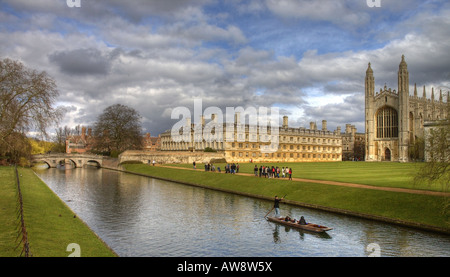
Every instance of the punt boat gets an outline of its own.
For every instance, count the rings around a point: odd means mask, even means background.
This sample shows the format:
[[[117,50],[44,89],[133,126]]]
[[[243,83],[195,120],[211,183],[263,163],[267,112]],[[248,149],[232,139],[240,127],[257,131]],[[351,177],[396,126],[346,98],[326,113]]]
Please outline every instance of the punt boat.
[[[322,233],[328,231],[333,229],[331,228],[316,224],[310,223],[304,224],[300,224],[289,221],[285,221],[285,218],[268,217],[267,219],[272,222],[278,223],[284,225],[295,228],[314,232],[318,233]]]

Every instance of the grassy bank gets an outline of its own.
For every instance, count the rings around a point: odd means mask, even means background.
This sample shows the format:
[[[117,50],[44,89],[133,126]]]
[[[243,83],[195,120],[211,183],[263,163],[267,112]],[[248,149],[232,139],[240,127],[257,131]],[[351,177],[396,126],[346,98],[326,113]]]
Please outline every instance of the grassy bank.
[[[24,210],[24,217],[27,230],[30,247],[30,251],[33,257],[66,257],[72,253],[65,250],[70,243],[77,243],[80,247],[80,253],[82,257],[111,257],[115,255],[74,213],[37,177],[31,169],[25,169],[19,168],[21,189],[23,194]],[[13,167],[0,167],[0,199],[2,199],[0,206],[1,211],[0,218],[0,256],[5,257],[12,257],[20,255],[20,246],[17,250],[13,250],[17,245],[16,241],[18,220],[16,216],[17,214],[17,192]]]
[[[424,163],[407,163],[377,162],[373,163],[365,162],[347,162],[322,162],[300,163],[240,163],[240,172],[247,173],[252,173],[255,165],[259,166],[263,165],[293,168],[293,178],[299,178],[334,181],[344,182],[385,187],[390,187],[414,189],[437,191],[441,191],[444,189],[438,184],[414,184],[413,179],[415,175],[421,168]],[[173,166],[192,168],[192,165],[186,164],[174,164]],[[214,165],[224,170],[225,164],[221,163]],[[198,164],[197,169],[203,169],[204,164]]]
[[[12,168],[0,167],[0,216],[0,257],[12,257],[19,256],[21,251],[18,247],[15,251],[17,244],[15,240],[18,235],[17,228],[19,222],[17,218],[17,190],[15,185],[14,172]]]
[[[296,203],[325,206],[326,207],[388,218],[394,220],[398,220],[449,229],[449,217],[441,212],[444,201],[443,197],[395,192],[336,186],[322,184],[272,179],[207,172],[201,169],[194,171],[135,164],[123,165],[126,170],[142,174],[206,186],[213,188],[235,191],[263,197],[270,197],[287,194],[287,199]]]

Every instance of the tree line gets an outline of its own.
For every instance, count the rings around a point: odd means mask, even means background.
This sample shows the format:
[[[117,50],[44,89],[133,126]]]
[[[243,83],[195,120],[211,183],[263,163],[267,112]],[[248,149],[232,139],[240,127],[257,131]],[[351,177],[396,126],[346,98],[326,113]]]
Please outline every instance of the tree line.
[[[72,135],[78,135],[82,132],[80,125],[73,128],[66,126],[56,128],[55,133],[52,138],[47,131],[53,126],[58,126],[64,114],[64,109],[55,106],[59,93],[55,80],[44,71],[40,71],[28,68],[18,61],[5,58],[0,61],[0,160],[3,164],[10,163],[22,163],[30,158],[33,151],[33,146],[36,142],[52,140],[52,145],[44,147],[45,151],[60,152],[65,152],[66,139]],[[127,149],[138,149],[142,148],[141,117],[136,110],[121,104],[116,104],[107,108],[98,117],[93,126],[93,151],[101,153],[120,153]],[[30,132],[35,137],[35,141],[30,140],[29,136]]]
[[[123,151],[133,149],[141,149],[143,145],[141,127],[140,123],[141,117],[138,112],[134,109],[121,104],[116,104],[106,108],[98,117],[93,126],[87,126],[93,131],[90,138],[90,151],[93,153],[111,156],[115,157]],[[66,152],[66,140],[75,136],[81,136],[83,128],[79,125],[74,128],[66,126],[57,128],[54,140],[55,146],[52,150],[54,152]]]

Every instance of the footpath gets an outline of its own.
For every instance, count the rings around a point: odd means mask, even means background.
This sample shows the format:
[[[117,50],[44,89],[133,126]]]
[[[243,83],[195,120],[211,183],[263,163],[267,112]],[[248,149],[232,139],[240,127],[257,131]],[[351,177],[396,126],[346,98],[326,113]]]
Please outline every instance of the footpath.
[[[387,191],[408,193],[415,194],[438,196],[450,197],[450,192],[442,192],[422,190],[408,189],[403,188],[387,187],[383,187],[367,185],[351,183],[343,182],[332,181],[311,179],[297,178],[292,178],[292,180],[288,180],[288,178],[276,178],[280,180],[291,181],[296,181],[312,183],[316,183],[332,185],[359,188],[377,190]],[[161,167],[180,169],[196,171],[203,169],[195,169],[191,168],[181,167],[162,165],[155,165]],[[255,177],[255,175],[250,173],[236,173],[236,175]],[[220,174],[226,174],[223,172],[214,172]]]

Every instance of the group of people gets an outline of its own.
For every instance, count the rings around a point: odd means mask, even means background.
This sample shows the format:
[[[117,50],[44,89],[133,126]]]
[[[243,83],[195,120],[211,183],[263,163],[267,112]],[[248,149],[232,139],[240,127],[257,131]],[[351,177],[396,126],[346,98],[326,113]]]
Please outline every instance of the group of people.
[[[239,173],[239,164],[231,163],[233,164],[226,164],[225,167],[225,173],[230,173],[232,174]],[[215,172],[216,170],[219,172],[221,172],[221,168],[219,167],[215,168],[217,167],[213,164],[211,163],[205,163],[204,167],[205,171],[210,171]],[[193,164],[193,168],[196,169],[196,163],[194,160]]]
[[[280,174],[282,178],[289,178],[289,180],[292,180],[292,168],[285,167],[271,166],[265,166],[261,165],[259,168],[256,164],[254,170],[254,175],[257,176],[267,178],[280,178]],[[229,164],[229,163],[225,165],[225,173],[234,174],[239,173],[239,163],[235,163]],[[205,163],[204,168],[205,166],[205,171],[216,171],[221,172],[221,168],[219,167],[216,168],[213,164]],[[194,160],[193,164],[193,168],[196,169],[196,163]]]
[[[239,173],[239,164],[237,163],[233,163],[231,164],[227,164],[225,167],[225,173],[230,173],[232,174]]]
[[[208,163],[206,165],[206,162],[204,166],[205,170],[206,171],[210,171],[215,172],[217,170],[218,172],[222,172],[221,171],[220,167],[219,167],[216,168],[214,164]],[[195,162],[193,163],[194,169],[196,169],[196,165]]]
[[[267,178],[280,178],[280,173],[282,178],[288,177],[290,181],[291,179],[292,181],[292,168],[284,167],[281,168],[277,166],[276,167],[272,166],[263,166],[257,167],[259,166],[255,165],[254,170],[254,175],[257,176]]]
[[[286,216],[284,219],[284,221],[289,222],[296,223],[302,225],[307,225],[307,223],[302,215],[301,217],[298,221],[294,219],[289,217],[290,216]]]

